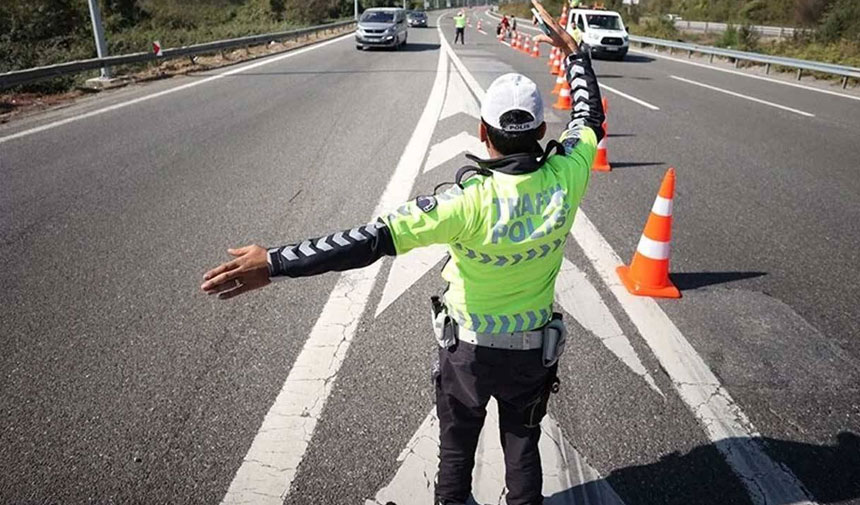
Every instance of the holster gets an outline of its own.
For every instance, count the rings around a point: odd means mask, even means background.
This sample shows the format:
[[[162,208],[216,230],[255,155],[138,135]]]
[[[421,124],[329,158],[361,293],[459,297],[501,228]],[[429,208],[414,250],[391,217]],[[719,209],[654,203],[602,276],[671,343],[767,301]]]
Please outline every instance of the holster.
[[[550,368],[556,365],[560,356],[562,355],[566,344],[567,331],[563,321],[563,316],[559,313],[553,313],[551,320],[543,327],[542,358],[544,367]]]
[[[431,296],[431,316],[434,335],[440,347],[444,349],[448,349],[456,344],[456,337],[452,320],[448,315],[445,307],[438,296]]]

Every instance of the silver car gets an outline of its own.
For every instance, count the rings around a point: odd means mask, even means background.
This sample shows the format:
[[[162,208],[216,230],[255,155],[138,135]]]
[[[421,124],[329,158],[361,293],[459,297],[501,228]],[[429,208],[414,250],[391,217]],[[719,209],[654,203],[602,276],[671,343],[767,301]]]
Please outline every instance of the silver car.
[[[359,20],[355,34],[356,42],[356,48],[360,50],[369,47],[377,46],[382,47],[398,48],[406,44],[408,35],[407,30],[407,20],[406,11],[401,8],[372,8],[364,11]]]

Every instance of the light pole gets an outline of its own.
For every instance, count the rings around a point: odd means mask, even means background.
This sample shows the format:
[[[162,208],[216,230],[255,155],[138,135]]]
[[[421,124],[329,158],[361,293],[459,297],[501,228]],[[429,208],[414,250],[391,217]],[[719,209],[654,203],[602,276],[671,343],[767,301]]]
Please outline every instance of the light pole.
[[[105,41],[101,18],[97,0],[88,0],[89,7],[98,57],[103,58],[108,56],[108,53]],[[109,67],[101,67],[101,79],[109,79],[111,75]]]

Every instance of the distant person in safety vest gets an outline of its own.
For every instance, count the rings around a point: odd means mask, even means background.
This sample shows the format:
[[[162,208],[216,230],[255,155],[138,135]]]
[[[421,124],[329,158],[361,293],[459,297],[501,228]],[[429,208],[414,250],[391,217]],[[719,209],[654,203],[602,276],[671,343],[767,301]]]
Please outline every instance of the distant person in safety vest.
[[[461,9],[454,17],[455,32],[455,36],[454,45],[459,40],[462,45],[465,44],[464,40],[464,36],[467,20],[465,14]]]
[[[386,256],[402,255],[417,248],[443,243],[450,257],[441,274],[448,284],[441,296],[431,296],[432,329],[439,345],[433,375],[440,433],[439,468],[435,486],[436,505],[463,505],[470,497],[476,449],[491,396],[498,404],[500,434],[506,468],[507,505],[542,505],[542,472],[538,443],[550,393],[558,389],[557,369],[566,334],[560,315],[553,313],[555,285],[573,221],[587,187],[604,120],[599,87],[589,57],[540,5],[532,0],[554,35],[537,37],[561,49],[574,102],[569,121],[559,138],[540,146],[547,130],[541,93],[536,84],[524,75],[510,73],[498,77],[488,88],[482,102],[478,133],[490,156],[486,159],[466,155],[475,165],[461,168],[448,189],[419,197],[350,230],[270,248],[253,245],[227,250],[233,259],[205,273],[201,290],[225,300],[267,285],[274,279],[301,277],[365,267]]]

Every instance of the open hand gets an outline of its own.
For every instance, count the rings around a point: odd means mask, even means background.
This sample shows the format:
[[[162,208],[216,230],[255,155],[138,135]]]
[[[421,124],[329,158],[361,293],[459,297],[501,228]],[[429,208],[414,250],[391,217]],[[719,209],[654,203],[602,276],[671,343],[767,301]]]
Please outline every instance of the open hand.
[[[268,253],[266,249],[256,245],[251,245],[235,249],[228,249],[227,252],[236,258],[204,273],[205,282],[201,285],[201,289],[208,294],[218,294],[218,299],[228,299],[243,293],[266,286],[270,283],[268,265]]]
[[[534,7],[540,14],[543,21],[548,25],[552,32],[552,36],[548,36],[544,34],[537,34],[536,41],[546,43],[558,47],[567,55],[579,52],[579,46],[572,36],[563,29],[558,23],[545,9],[538,0],[531,0]]]

